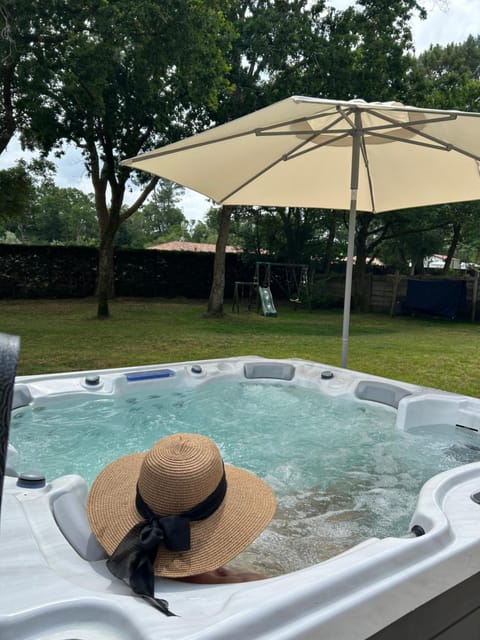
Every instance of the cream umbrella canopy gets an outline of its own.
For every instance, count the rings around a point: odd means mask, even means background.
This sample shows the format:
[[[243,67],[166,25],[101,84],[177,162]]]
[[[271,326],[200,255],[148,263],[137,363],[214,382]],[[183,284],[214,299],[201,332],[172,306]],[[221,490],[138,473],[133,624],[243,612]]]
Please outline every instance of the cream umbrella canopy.
[[[181,141],[124,161],[123,165],[158,175],[204,194],[219,204],[307,207],[341,209],[350,211],[342,338],[342,367],[347,364],[356,210],[375,213],[432,204],[480,199],[480,114],[417,108],[394,103],[367,103],[361,100],[341,101],[294,96],[255,112]]]

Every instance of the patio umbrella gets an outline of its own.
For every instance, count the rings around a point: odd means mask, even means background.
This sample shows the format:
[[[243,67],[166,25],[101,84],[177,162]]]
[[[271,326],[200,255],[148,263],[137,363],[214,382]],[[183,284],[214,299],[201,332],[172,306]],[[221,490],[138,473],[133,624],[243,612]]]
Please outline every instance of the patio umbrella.
[[[356,211],[375,213],[432,204],[480,199],[480,114],[417,108],[394,103],[367,103],[360,100],[342,101],[293,96],[240,118],[165,147],[125,160],[122,164],[158,175],[204,194],[219,204],[307,207],[341,209],[350,211],[342,338],[342,366],[346,368],[347,362]]]

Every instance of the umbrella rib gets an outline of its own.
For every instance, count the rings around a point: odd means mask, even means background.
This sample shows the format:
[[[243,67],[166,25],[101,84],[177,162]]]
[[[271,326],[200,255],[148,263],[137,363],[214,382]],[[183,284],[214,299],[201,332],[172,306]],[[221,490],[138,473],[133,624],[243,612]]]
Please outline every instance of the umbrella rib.
[[[345,119],[353,127],[353,123],[346,117],[357,110],[370,113],[389,123],[375,127],[368,127],[363,130],[369,132],[394,126],[413,132],[440,144],[444,144],[446,142],[424,133],[413,127],[419,125],[455,119],[458,114],[452,113],[446,117],[442,117],[412,121],[407,125],[390,118],[374,109],[366,109],[361,106],[354,105],[346,107],[344,112],[339,106],[336,110],[340,117],[321,130],[314,130],[310,128],[306,131],[271,131],[281,127],[311,120],[324,118],[332,115],[332,109],[324,112],[301,117],[285,121],[259,129],[255,128],[245,131],[210,140],[196,142],[176,149],[158,150],[144,153],[139,156],[122,161],[120,165],[134,165],[143,161],[173,154],[179,152],[228,141],[253,134],[265,136],[272,135],[294,135],[311,134],[320,135],[326,132],[338,123],[341,119]],[[452,149],[476,160],[480,160],[480,157],[453,145],[448,146]],[[343,130],[336,130],[336,134],[348,134]]]
[[[451,148],[451,146],[439,140],[435,144],[417,140],[406,139],[383,133],[373,133],[371,137],[376,137],[386,139],[404,144],[410,144],[433,149],[441,151],[449,151]]]
[[[259,177],[270,170],[273,167],[283,160],[283,157],[277,159],[266,167],[252,176],[222,198],[218,200],[218,204],[223,204],[227,200],[249,184],[255,181]]]
[[[350,131],[354,126],[347,117],[347,114],[342,114],[341,117],[327,127],[318,130],[310,128],[306,130],[272,131],[263,129],[257,135],[273,136],[292,135],[302,135],[313,132],[319,135],[326,132],[342,119],[346,119],[350,126],[350,129],[336,129],[335,134],[341,134]],[[403,129],[407,129],[407,126],[394,120],[392,120],[390,124],[377,125],[362,127],[362,133],[374,133],[383,129],[391,129],[395,127]],[[416,121],[412,121],[408,123],[408,127],[412,127],[418,125],[447,121],[454,119],[452,116],[448,118],[437,118],[429,120],[424,119]],[[270,129],[275,128],[283,125],[275,125],[275,127],[270,127]]]
[[[371,176],[369,162],[364,136],[362,135],[360,146],[360,148],[364,163],[367,176],[368,183],[370,196],[371,206],[372,211],[374,214],[376,210],[375,203],[375,199],[373,185],[372,177]]]
[[[378,117],[398,126],[417,135],[444,147],[448,151],[452,150],[478,161],[480,161],[480,156],[479,156],[439,138],[416,128],[416,123],[412,122],[407,125],[398,122],[384,114],[374,112]],[[426,120],[422,123],[427,124],[433,122],[453,120],[457,119],[457,114],[449,114],[449,118]]]
[[[400,121],[378,112],[374,110],[368,110],[367,112],[387,122],[389,124],[381,125],[374,125],[370,127],[364,127],[363,130],[367,132],[396,127],[403,129],[407,129],[411,127],[441,122],[446,122],[457,119],[456,114],[450,114],[447,116],[441,116],[434,118],[428,119],[424,117],[417,120],[412,120],[407,123],[403,123]],[[419,131],[416,128],[415,131]]]
[[[250,135],[256,131],[255,128],[247,131],[234,134],[220,138],[189,144],[180,148],[164,150],[160,149],[157,151],[147,152],[138,156],[121,162],[120,164],[142,162],[151,159],[169,155],[209,145],[227,141],[245,136]]]
[[[310,127],[306,130],[299,130],[275,131],[271,130],[298,122],[303,122],[308,118],[304,117],[295,121],[283,123],[259,129],[255,132],[257,136],[263,136],[267,137],[272,136],[291,136],[308,135],[311,139],[322,134],[328,134],[331,129],[339,122],[342,120],[342,117],[337,118],[325,127],[318,130],[314,130]],[[345,135],[350,135],[350,131],[340,131],[341,137],[345,137]],[[337,131],[335,130],[333,135],[337,135]],[[309,117],[308,119],[314,119],[314,117]],[[321,116],[314,116],[319,117]]]
[[[413,129],[418,135],[440,145],[445,145],[445,151],[455,151],[460,154],[480,162],[480,156],[455,145],[450,143],[446,142],[440,138],[431,135],[424,132],[417,131]]]
[[[433,149],[447,151],[453,150],[475,160],[480,160],[480,157],[457,146],[449,143],[441,139],[426,133],[416,128],[419,125],[453,120],[457,117],[454,113],[446,117],[442,117],[424,120],[410,121],[407,125],[378,113],[373,110],[368,111],[389,122],[388,124],[369,127],[362,127],[362,131],[363,135],[368,134],[372,136]],[[352,133],[351,129],[347,130],[343,129],[335,131],[336,137],[319,143],[315,143],[315,147],[295,153],[296,149],[286,154],[285,159],[292,159],[308,153],[313,150],[336,142],[346,137]],[[397,127],[401,129],[415,134],[425,139],[431,141],[431,144],[417,140],[411,140],[384,133],[380,133],[379,129],[389,129],[393,127]],[[276,136],[311,134],[312,130],[287,131],[268,131],[262,130],[257,132],[257,135]],[[323,134],[328,133],[329,129],[342,119],[345,119],[353,130],[354,124],[348,119],[349,113],[343,113],[340,109],[341,117],[329,126],[318,130],[313,130],[313,135],[310,139]]]
[[[302,151],[296,152],[299,147],[294,149],[283,156],[283,160],[291,160],[316,150],[325,146],[331,145],[337,142],[342,139],[352,135],[352,133],[348,132],[341,135],[337,137],[329,139],[319,143],[315,142],[313,146],[309,148]],[[305,144],[319,135],[316,132],[309,140],[305,142]]]
[[[267,126],[261,128],[256,130],[256,135],[288,135],[297,133],[292,131],[282,131],[276,132],[271,130],[282,127],[289,126],[299,123],[303,123],[308,120],[314,120],[330,116],[332,115],[332,111],[322,113],[307,115]],[[339,117],[327,126],[319,131],[327,130],[333,126],[343,118]],[[303,134],[312,132],[311,127],[306,131],[302,131]]]
[[[305,121],[308,117],[304,116],[303,117],[285,121],[263,128],[253,128],[249,130],[210,140],[197,142],[174,149],[159,149],[155,151],[145,153],[139,156],[122,161],[120,164],[128,163],[133,164],[147,160],[169,155],[184,151],[219,143],[250,135],[253,133],[258,136],[265,135],[284,135],[283,132],[273,132],[269,133],[269,129],[281,127]],[[310,119],[315,119],[331,115],[331,111],[327,113],[317,114],[312,115]],[[337,123],[340,119],[330,124],[326,130]],[[303,133],[311,134],[312,130],[310,129]],[[290,136],[292,132],[285,132]]]
[[[218,204],[222,204],[227,200],[245,187],[255,181],[257,178],[266,173],[273,167],[283,161],[289,159],[287,155],[283,155],[279,158],[278,158],[255,174],[238,186],[233,190],[222,198],[217,200]],[[310,142],[316,135],[312,135],[306,140],[302,140],[302,142],[291,150],[294,152]]]

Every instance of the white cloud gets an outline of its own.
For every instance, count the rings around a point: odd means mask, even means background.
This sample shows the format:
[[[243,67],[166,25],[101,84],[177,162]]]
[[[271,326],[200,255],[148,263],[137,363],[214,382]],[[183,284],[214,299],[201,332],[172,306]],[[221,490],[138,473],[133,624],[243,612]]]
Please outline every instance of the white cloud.
[[[35,154],[31,152],[22,150],[20,145],[17,139],[13,138],[10,142],[7,148],[0,156],[0,169],[5,169],[13,166],[19,159],[23,159],[27,162],[33,158]]]
[[[92,192],[93,188],[81,155],[71,144],[65,148],[65,154],[60,158],[55,158],[54,154],[50,154],[48,159],[54,162],[58,167],[58,171],[55,180],[59,187],[74,187],[86,192]],[[10,142],[6,150],[0,156],[0,169],[12,167],[20,158],[28,162],[38,154],[21,148],[19,140],[15,137]]]
[[[417,18],[412,22],[412,29],[416,52],[417,54],[429,48],[430,45],[439,44],[443,46],[452,43],[460,43],[465,41],[469,35],[476,36],[480,34],[480,5],[479,0],[430,0],[424,3],[427,13],[427,19],[422,21]]]
[[[74,187],[86,192],[93,192],[93,187],[91,180],[85,167],[83,157],[73,145],[66,146],[64,155],[59,159],[51,158],[62,169],[58,173],[55,180],[57,185],[63,188],[68,187]]]
[[[185,194],[182,200],[182,209],[187,220],[198,220],[202,219],[204,214],[212,207],[212,201],[200,194],[192,190],[186,189]]]
[[[452,42],[457,43],[464,42],[470,34],[475,36],[480,34],[480,0],[420,0],[420,4],[424,7],[427,13],[427,20],[420,20],[416,14],[412,21],[412,32],[415,48],[417,54],[427,49],[433,44],[447,45]],[[329,4],[338,9],[342,10],[354,4],[353,0],[330,0]]]

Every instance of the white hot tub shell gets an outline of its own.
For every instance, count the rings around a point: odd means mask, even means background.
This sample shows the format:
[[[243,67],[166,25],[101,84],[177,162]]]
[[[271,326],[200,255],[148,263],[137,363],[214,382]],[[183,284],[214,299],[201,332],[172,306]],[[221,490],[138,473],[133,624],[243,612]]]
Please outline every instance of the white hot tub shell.
[[[156,591],[169,602],[177,617],[165,617],[147,604],[107,571],[104,557],[88,527],[84,506],[88,488],[83,478],[75,475],[63,476],[34,489],[21,486],[11,468],[4,480],[0,537],[2,592],[0,599],[0,639],[5,640],[111,640],[156,640],[179,639],[212,640],[258,638],[263,640],[392,638],[469,637],[469,629],[478,628],[477,605],[471,593],[478,593],[480,566],[480,505],[471,497],[480,492],[480,461],[435,475],[422,488],[410,525],[423,535],[368,539],[340,555],[305,569],[256,582],[218,585],[195,585],[157,578]],[[252,356],[196,362],[163,364],[148,367],[17,377],[13,407],[47,402],[53,396],[86,394],[107,395],[124,393],[131,384],[154,388],[160,384],[176,388],[231,376],[321,388],[324,393],[386,404],[397,411],[397,428],[406,429],[447,422],[476,444],[480,427],[480,400],[301,360],[269,360]],[[464,635],[447,635],[460,629]]]

